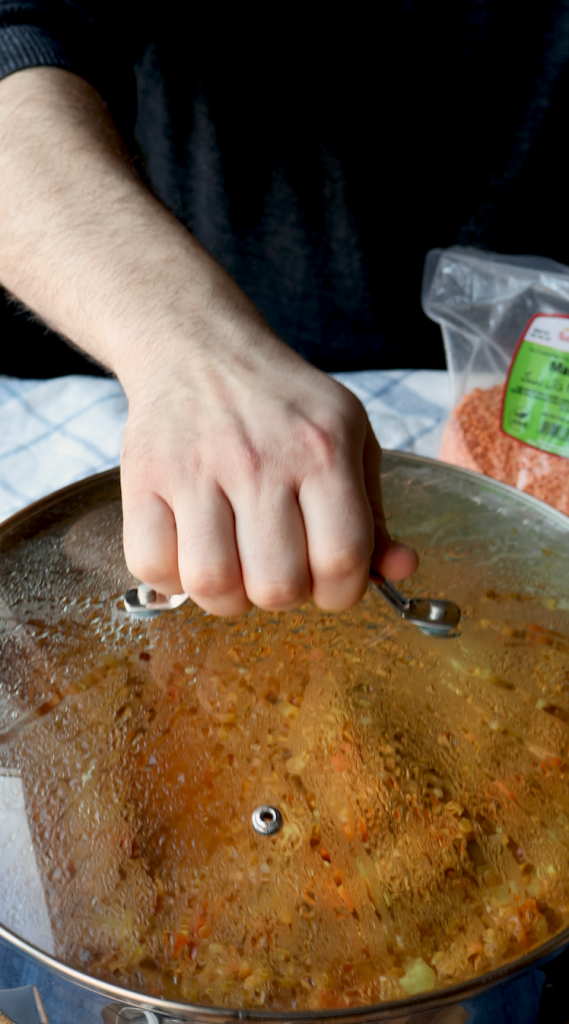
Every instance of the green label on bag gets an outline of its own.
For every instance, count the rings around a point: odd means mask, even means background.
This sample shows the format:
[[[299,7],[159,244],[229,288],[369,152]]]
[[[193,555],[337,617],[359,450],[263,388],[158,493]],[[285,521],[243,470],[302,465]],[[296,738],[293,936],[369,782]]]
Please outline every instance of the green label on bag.
[[[569,316],[540,314],[532,318],[526,328],[513,358],[506,383],[502,415],[502,428],[505,433],[541,451],[569,457]]]

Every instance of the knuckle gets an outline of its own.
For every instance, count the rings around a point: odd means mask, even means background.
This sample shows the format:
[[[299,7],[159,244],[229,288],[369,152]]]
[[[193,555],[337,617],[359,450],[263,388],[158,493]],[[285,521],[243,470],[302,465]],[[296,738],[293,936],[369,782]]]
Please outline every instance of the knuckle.
[[[368,417],[364,406],[358,397],[349,389],[339,382],[335,382],[336,386],[335,418],[343,423],[344,427],[353,429],[354,425],[366,424]]]
[[[286,610],[297,606],[307,599],[309,589],[305,582],[290,581],[263,583],[248,587],[248,596],[255,605],[265,610],[273,611]]]
[[[362,445],[365,438],[367,425],[367,414],[358,399],[350,393],[346,391],[346,400],[343,400],[335,416],[327,417],[319,422],[305,422],[300,433],[300,441],[305,451],[309,453],[316,465],[325,470],[333,469],[337,465],[339,457],[344,456],[347,451],[353,450],[354,443]]]
[[[239,586],[240,582],[238,574],[232,567],[221,565],[217,566],[206,566],[198,567],[191,571],[187,571],[182,574],[182,582],[185,592],[194,598],[199,605],[202,601],[209,601],[223,598],[234,593]]]
[[[353,543],[341,548],[337,548],[324,559],[319,560],[315,573],[321,581],[334,582],[344,580],[367,571],[368,566],[371,555],[371,546],[363,541]]]
[[[316,587],[313,595],[315,604],[324,610],[332,612],[337,612],[344,611],[354,606],[363,596],[367,588],[364,581],[360,586],[356,587],[343,588],[339,591],[337,587],[332,591],[327,587]]]
[[[250,610],[250,604],[245,595],[237,594],[220,598],[202,599],[194,599],[196,604],[204,610],[213,615],[221,617],[232,617],[241,615]]]
[[[342,389],[341,396],[341,405],[344,416],[350,420],[367,422],[367,414],[364,405],[354,393],[344,386],[340,385]]]
[[[130,553],[126,549],[125,554],[127,566],[129,570],[135,578],[148,584],[152,584],[156,589],[162,589],[178,581],[178,570],[175,556],[165,554],[161,556],[151,557],[136,552]]]
[[[265,454],[241,424],[232,423],[230,429],[223,429],[208,448],[206,463],[209,468],[216,467],[218,471],[221,467],[226,473],[243,475],[248,478],[256,479],[262,472]]]
[[[263,460],[261,452],[256,447],[249,439],[241,438],[238,451],[238,462],[241,470],[246,472],[250,476],[254,478],[258,477],[261,471]]]
[[[341,444],[337,426],[324,426],[320,424],[312,423],[304,425],[300,439],[302,446],[316,464],[323,469],[329,469],[335,464],[338,451]]]

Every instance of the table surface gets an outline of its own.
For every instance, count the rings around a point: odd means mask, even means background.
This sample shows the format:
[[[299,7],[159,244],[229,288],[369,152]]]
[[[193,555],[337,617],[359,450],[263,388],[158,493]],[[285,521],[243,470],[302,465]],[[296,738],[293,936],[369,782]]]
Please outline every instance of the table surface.
[[[90,475],[111,468],[119,464],[121,439],[128,412],[128,404],[122,387],[116,379],[82,376],[70,376],[44,380],[31,380],[0,376],[0,521],[48,493]],[[449,412],[449,384],[447,371],[365,371],[335,374],[335,378],[355,393],[365,406],[374,430],[383,447],[437,457],[443,425]]]

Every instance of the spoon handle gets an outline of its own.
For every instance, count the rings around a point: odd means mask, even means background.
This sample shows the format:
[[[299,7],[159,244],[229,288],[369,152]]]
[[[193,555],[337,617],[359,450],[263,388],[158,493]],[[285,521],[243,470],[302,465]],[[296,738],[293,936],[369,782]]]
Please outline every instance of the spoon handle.
[[[410,601],[395,588],[395,587],[381,575],[371,568],[370,573],[370,583],[378,589],[397,612],[402,614],[409,609]]]

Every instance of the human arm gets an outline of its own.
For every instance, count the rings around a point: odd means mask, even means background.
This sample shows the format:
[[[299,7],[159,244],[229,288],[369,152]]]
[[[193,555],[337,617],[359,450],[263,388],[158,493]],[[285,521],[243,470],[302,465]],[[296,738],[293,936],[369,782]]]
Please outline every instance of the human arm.
[[[302,360],[276,337],[234,282],[140,181],[101,98],[82,78],[54,68],[34,68],[16,73],[0,82],[0,281],[50,325],[120,377],[130,402],[123,447],[122,476],[126,558],[131,572],[166,594],[186,590],[198,604],[219,615],[240,612],[251,602],[270,609],[295,606],[311,593],[318,604],[330,609],[349,607],[364,593],[372,550],[375,568],[396,579],[415,568],[415,555],[389,543],[382,512],[379,485],[379,449],[361,404],[347,390]]]

